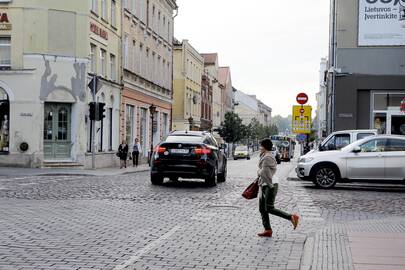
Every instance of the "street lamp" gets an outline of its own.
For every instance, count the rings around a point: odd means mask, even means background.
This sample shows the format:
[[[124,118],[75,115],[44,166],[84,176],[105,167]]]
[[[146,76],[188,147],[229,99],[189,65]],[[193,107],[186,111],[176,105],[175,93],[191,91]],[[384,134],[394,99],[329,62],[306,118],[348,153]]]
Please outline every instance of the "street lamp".
[[[191,118],[188,118],[189,126],[190,131],[192,131],[193,127],[194,120],[193,117],[189,117]]]
[[[150,147],[149,164],[150,164],[153,152],[153,143],[154,127],[154,115],[156,111],[156,106],[152,104],[149,108],[150,113],[151,117],[151,143]]]

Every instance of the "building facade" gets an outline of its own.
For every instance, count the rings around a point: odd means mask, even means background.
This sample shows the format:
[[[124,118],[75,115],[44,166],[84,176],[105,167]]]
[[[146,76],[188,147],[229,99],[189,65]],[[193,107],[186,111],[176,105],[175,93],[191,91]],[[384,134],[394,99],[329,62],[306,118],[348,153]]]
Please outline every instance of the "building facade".
[[[121,103],[121,139],[127,141],[132,148],[135,138],[139,138],[143,156],[147,158],[151,146],[155,146],[170,131],[171,121],[172,100],[173,38],[173,32],[174,12],[177,8],[176,2],[172,0],[139,0],[129,1],[122,1],[122,55],[123,89]]]
[[[230,67],[219,67],[218,76],[219,83],[223,86],[222,93],[221,102],[222,100],[221,124],[224,120],[224,117],[227,112],[232,112],[234,108],[234,92],[232,84],[231,74],[231,70]]]
[[[3,15],[0,37],[1,41],[0,66],[0,128],[0,164],[13,166],[38,167],[57,162],[73,163],[84,166],[86,162],[86,120],[85,116],[88,110],[87,98],[89,93],[86,86],[87,81],[86,76],[90,62],[90,19],[91,1],[73,0],[68,3],[64,1],[53,1],[49,0],[37,1],[19,0],[0,3],[0,9]]]
[[[210,75],[207,69],[204,68],[204,73],[202,77],[202,81],[201,98],[202,96],[201,105],[201,125],[200,129],[204,131],[208,131],[212,130],[213,126],[212,116],[213,112],[213,79]]]
[[[258,103],[258,100],[253,96],[248,95],[243,92],[239,90],[238,89],[235,93],[235,112],[242,120],[244,125],[249,125],[253,119],[259,120],[261,118],[260,115]]]
[[[218,78],[219,72],[218,57],[218,53],[207,53],[202,55],[204,59],[204,68],[207,75],[211,79],[212,89],[212,125],[214,130],[221,126],[222,116],[223,115],[222,110],[222,94],[225,87],[219,82]]]
[[[181,42],[175,41],[173,51],[174,66],[173,83],[173,130],[199,130],[201,127],[202,98],[201,94],[202,90],[202,79],[204,68],[204,58],[195,50],[186,39]]]
[[[327,95],[326,78],[327,72],[328,62],[327,58],[322,58],[321,60],[319,74],[319,91],[316,95],[317,104],[316,113],[316,126],[318,133],[318,138],[325,138],[327,133]]]
[[[405,97],[405,34],[403,30],[405,16],[403,4],[399,1],[335,0],[331,2],[330,34],[330,51],[328,73],[328,112],[330,116],[328,120],[328,131],[348,129],[366,129],[373,128],[378,129],[381,134],[405,134],[405,115],[400,110],[400,106]]]
[[[89,46],[90,64],[88,68],[87,84],[92,78],[91,74],[96,74],[100,80],[102,86],[96,95],[95,101],[105,103],[105,118],[101,121],[96,121],[95,126],[95,137],[96,167],[109,167],[118,165],[118,160],[115,154],[118,149],[120,137],[119,130],[120,117],[121,81],[121,5],[121,1],[113,0],[91,0],[91,4],[90,21],[87,27],[89,29],[90,37]],[[87,135],[87,142],[86,167],[91,167],[92,135],[91,122],[88,111],[85,116]],[[87,103],[94,101],[90,92],[87,96]]]

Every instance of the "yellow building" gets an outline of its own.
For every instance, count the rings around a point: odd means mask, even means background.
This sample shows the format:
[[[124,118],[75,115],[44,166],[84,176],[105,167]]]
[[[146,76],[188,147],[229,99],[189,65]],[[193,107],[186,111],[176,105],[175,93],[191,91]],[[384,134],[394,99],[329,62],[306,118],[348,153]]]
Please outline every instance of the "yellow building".
[[[199,129],[201,124],[201,90],[202,74],[204,70],[204,59],[190,44],[186,39],[181,42],[175,41],[173,51],[174,64],[173,85],[173,130],[182,130]]]

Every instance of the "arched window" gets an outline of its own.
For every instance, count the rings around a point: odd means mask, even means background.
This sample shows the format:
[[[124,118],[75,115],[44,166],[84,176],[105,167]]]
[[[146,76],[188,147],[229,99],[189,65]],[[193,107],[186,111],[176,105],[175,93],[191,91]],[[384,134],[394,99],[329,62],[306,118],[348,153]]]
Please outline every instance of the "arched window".
[[[7,93],[4,89],[0,87],[0,152],[6,153],[9,152],[9,112],[10,114],[9,105],[9,98]]]

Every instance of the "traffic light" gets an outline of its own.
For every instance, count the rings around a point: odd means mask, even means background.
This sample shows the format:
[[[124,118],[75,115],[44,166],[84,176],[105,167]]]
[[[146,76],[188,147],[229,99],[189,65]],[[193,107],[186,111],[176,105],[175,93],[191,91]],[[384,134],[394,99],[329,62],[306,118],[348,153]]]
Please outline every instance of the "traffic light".
[[[94,102],[90,102],[89,104],[89,108],[90,116],[89,114],[90,120],[94,120],[92,121],[96,120],[96,103]]]
[[[103,103],[98,103],[97,110],[97,119],[95,120],[100,121],[105,118],[105,114],[104,114],[106,110],[105,109],[105,105],[107,104]]]

